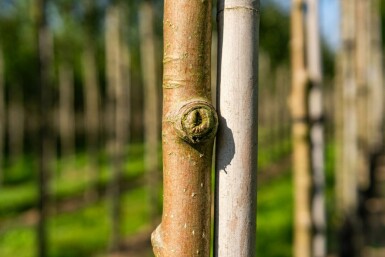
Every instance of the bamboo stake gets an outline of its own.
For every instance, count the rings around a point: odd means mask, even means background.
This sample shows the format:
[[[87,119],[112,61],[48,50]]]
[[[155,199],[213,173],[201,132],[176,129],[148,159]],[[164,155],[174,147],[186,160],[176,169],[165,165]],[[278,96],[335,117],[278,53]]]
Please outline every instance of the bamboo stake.
[[[323,106],[322,77],[321,58],[320,43],[319,20],[318,8],[319,0],[307,0],[307,14],[306,18],[307,40],[307,59],[309,80],[310,86],[308,99],[309,99],[310,134],[311,151],[312,189],[312,200],[311,204],[313,232],[312,243],[312,257],[322,257],[326,256],[326,216],[324,190],[325,185],[324,166],[324,138],[323,115]]]
[[[164,198],[162,222],[152,235],[152,242],[156,257],[204,256],[208,257],[210,253],[210,235],[211,169],[213,142],[217,127],[217,115],[210,102],[211,97],[210,90],[211,8],[211,1],[194,1],[164,0],[164,50],[162,142],[163,146]]]
[[[229,1],[219,0],[218,5],[219,36],[218,44],[218,77],[217,104],[219,112],[220,120],[216,149],[216,185],[215,208],[215,229],[214,256],[230,256],[247,257],[255,256],[256,242],[256,210],[257,160],[258,96],[258,51],[260,6],[259,1],[249,0],[233,0]]]
[[[294,257],[311,257],[311,214],[310,198],[311,190],[311,172],[310,151],[308,114],[307,83],[307,75],[305,65],[305,44],[304,33],[303,0],[294,0],[292,4],[291,17],[291,26],[292,40],[291,44],[292,58],[292,88],[290,104],[293,122],[292,125],[293,149],[294,181],[295,226],[294,229]]]

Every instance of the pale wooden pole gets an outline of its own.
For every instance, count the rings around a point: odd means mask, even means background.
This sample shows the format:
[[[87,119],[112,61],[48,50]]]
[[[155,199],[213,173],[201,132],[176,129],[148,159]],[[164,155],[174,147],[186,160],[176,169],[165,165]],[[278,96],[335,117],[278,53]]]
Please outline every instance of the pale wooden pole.
[[[311,226],[311,187],[312,183],[311,178],[311,165],[310,156],[309,127],[308,96],[308,76],[305,65],[305,58],[304,17],[303,8],[304,0],[294,0],[292,3],[291,16],[291,33],[292,37],[291,41],[292,79],[292,88],[290,104],[292,115],[293,159],[294,185],[294,249],[294,257],[311,257],[311,245],[312,239]]]
[[[211,171],[214,136],[217,129],[218,119],[215,111],[211,104],[210,88],[211,84],[210,78],[211,20],[212,5],[211,1],[194,1],[164,0],[164,46],[163,101],[162,141],[163,151],[163,158],[164,190],[162,222],[152,235],[152,242],[156,257],[200,256],[209,257],[210,253],[210,234]]]
[[[383,131],[384,119],[383,115],[384,111],[384,88],[383,90],[384,82],[383,58],[382,41],[381,25],[380,6],[380,0],[372,0],[370,11],[370,23],[371,33],[369,50],[370,48],[370,62],[371,64],[369,68],[370,76],[369,75],[371,90],[372,88],[371,97],[368,108],[369,112],[372,112],[371,129],[372,134],[369,138],[369,143],[372,153],[379,151],[384,144],[383,139],[384,141]]]
[[[307,0],[306,27],[307,43],[306,45],[308,78],[310,84],[308,100],[309,104],[310,130],[311,158],[312,182],[312,194],[311,205],[313,230],[312,245],[312,257],[322,257],[326,256],[326,216],[324,190],[325,186],[324,163],[324,138],[323,115],[323,103],[322,80],[320,38],[319,15],[318,10],[319,0]]]
[[[356,0],[343,0],[341,5],[342,15],[341,14],[342,19],[341,34],[342,38],[341,59],[341,74],[342,101],[343,105],[342,110],[342,166],[340,171],[336,171],[341,173],[340,196],[341,203],[338,207],[342,208],[342,212],[348,214],[357,207],[357,157],[358,153],[357,136],[356,98],[357,85],[355,75],[355,59],[356,45],[355,41],[356,31],[355,33],[356,23],[355,16],[356,4]]]
[[[249,0],[218,0],[218,25],[219,29],[218,46],[218,73],[217,104],[220,122],[216,147],[215,233],[214,246],[214,255],[222,257],[229,256],[247,257],[255,256],[256,244],[257,160],[258,96],[258,61],[259,23],[260,11],[259,1]]]
[[[368,73],[370,65],[369,62],[369,52],[370,54],[369,46],[370,30],[368,17],[369,13],[370,0],[357,0],[357,7],[355,13],[356,27],[356,34],[355,39],[356,41],[355,70],[357,89],[356,94],[357,110],[356,108],[357,122],[357,131],[358,153],[357,159],[358,171],[358,188],[361,190],[366,190],[369,186],[369,127],[369,120],[373,113],[368,110],[370,99],[371,90],[368,83]]]
[[[356,69],[357,43],[356,39],[357,35],[357,21],[356,17],[357,7],[357,0],[341,0],[341,46],[338,57],[339,68],[338,71],[338,91],[340,95],[339,101],[341,104],[340,118],[341,122],[337,126],[341,129],[338,133],[341,138],[337,141],[339,150],[337,158],[339,164],[336,173],[336,182],[337,208],[340,221],[340,230],[341,236],[340,245],[340,249],[342,256],[359,256],[359,246],[357,238],[357,218],[358,196],[358,151],[357,96],[357,82]]]

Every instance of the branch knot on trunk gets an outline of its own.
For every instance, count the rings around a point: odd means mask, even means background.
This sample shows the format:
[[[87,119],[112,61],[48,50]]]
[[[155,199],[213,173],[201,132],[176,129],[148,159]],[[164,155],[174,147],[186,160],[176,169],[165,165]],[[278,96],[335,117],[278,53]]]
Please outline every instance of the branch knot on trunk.
[[[184,105],[179,109],[174,126],[179,137],[189,143],[194,144],[200,143],[212,138],[216,135],[218,124],[218,117],[214,108],[209,102],[200,100],[193,100]]]

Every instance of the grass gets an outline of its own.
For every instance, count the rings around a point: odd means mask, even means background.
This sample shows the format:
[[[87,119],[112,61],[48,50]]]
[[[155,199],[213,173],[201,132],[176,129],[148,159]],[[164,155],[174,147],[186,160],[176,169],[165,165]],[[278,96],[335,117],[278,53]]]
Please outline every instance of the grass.
[[[49,246],[49,256],[54,257],[77,257],[92,256],[107,249],[110,231],[109,214],[108,205],[104,202],[100,202],[89,206],[73,213],[60,214],[50,218],[48,224]],[[149,222],[149,217],[146,198],[146,193],[144,188],[137,188],[122,196],[122,215],[123,219],[122,226],[122,235],[127,236],[132,235],[145,228]],[[5,257],[17,256],[20,257],[34,257],[36,252],[35,244],[35,231],[34,227],[21,227],[14,228],[0,235],[0,256]]]
[[[8,167],[7,173],[14,173],[18,174],[19,181],[23,181],[19,183],[13,183],[6,185],[0,189],[0,222],[2,217],[9,217],[35,206],[37,201],[38,191],[35,181],[30,179],[24,181],[20,177],[29,177],[31,176],[23,173],[32,173],[31,169],[25,169],[28,165],[27,160],[31,161],[31,165],[34,165],[32,159],[19,159],[22,164],[16,164],[12,166]],[[89,171],[87,168],[87,158],[85,154],[78,154],[75,158],[67,158],[53,163],[52,167],[56,167],[56,171],[51,179],[50,191],[53,200],[58,200],[81,194],[86,190],[90,182],[89,175]],[[124,169],[124,175],[127,179],[138,176],[144,173],[143,145],[131,145],[128,151],[128,161]],[[96,182],[100,186],[107,185],[111,175],[109,165],[107,161],[106,153],[101,153],[100,158],[99,177]]]
[[[292,182],[290,174],[288,174],[281,178],[274,180],[267,184],[262,185],[258,190],[257,219],[257,256],[280,257],[292,256],[292,222],[293,218],[292,191]]]

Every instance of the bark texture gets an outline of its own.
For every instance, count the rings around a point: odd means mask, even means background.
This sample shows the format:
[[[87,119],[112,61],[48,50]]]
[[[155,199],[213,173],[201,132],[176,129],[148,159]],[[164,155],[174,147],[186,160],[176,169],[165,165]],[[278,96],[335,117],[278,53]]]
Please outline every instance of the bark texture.
[[[293,147],[294,189],[295,217],[294,226],[294,257],[311,257],[311,223],[311,183],[311,166],[310,155],[309,128],[308,95],[308,79],[305,64],[305,54],[304,23],[303,8],[304,0],[294,0],[292,4],[291,17],[291,30],[292,40],[291,44],[292,60],[292,89],[290,103],[293,121],[292,126]]]
[[[210,256],[210,227],[211,171],[213,143],[217,127],[217,115],[210,102],[210,69],[211,27],[211,1],[192,1],[164,0],[164,54],[163,93],[163,110],[162,133],[164,185],[164,194],[162,222],[152,235],[152,242],[156,257],[205,256]]]
[[[218,133],[216,149],[215,232],[214,255],[223,257],[228,256],[250,257],[255,256],[256,242],[257,163],[258,119],[258,57],[259,23],[260,8],[259,1],[251,0],[219,0],[218,5],[219,36],[218,41],[218,75],[217,104],[220,122]]]

